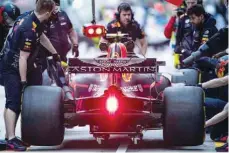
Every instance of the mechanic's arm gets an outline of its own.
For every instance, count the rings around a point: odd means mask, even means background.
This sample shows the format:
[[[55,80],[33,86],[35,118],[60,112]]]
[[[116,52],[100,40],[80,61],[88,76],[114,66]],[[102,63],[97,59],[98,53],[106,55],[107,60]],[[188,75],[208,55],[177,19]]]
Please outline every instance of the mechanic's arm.
[[[210,119],[205,122],[205,127],[208,127],[216,124],[222,121],[228,117],[228,103],[227,103],[224,108],[223,111],[222,111],[214,116]]]
[[[27,81],[27,77],[26,79],[27,73],[27,61],[30,54],[29,52],[25,52],[21,50],[20,50],[19,65],[19,71],[21,79],[22,82]]]
[[[174,14],[170,19],[166,26],[165,25],[164,34],[167,39],[170,39],[172,35],[172,33],[174,30],[174,25],[176,21],[176,17]]]
[[[213,58],[219,58],[225,55],[228,55],[228,48],[227,50],[220,52],[214,55],[213,54]]]
[[[147,51],[148,43],[146,39],[146,37],[145,37],[141,39],[139,39],[141,46],[141,51],[144,56],[145,56]]]
[[[106,35],[105,35],[101,37],[99,42],[99,46],[100,50],[104,51],[108,48],[107,47],[105,47],[109,45],[109,41],[106,39]],[[111,33],[115,33],[117,32],[113,29],[115,28],[111,28],[113,27],[109,24],[108,23],[106,30],[107,35],[108,34]]]
[[[42,33],[42,35],[40,37],[40,42],[49,52],[53,54],[57,54],[57,52],[55,48],[53,46],[50,41],[44,33]]]
[[[221,78],[218,78],[205,82],[201,84],[203,86],[201,87],[205,89],[210,88],[215,88],[227,85],[228,83],[228,76],[225,76]]]
[[[75,30],[72,28],[69,32],[69,37],[71,41],[71,42],[73,45],[74,46],[78,45],[78,36]]]

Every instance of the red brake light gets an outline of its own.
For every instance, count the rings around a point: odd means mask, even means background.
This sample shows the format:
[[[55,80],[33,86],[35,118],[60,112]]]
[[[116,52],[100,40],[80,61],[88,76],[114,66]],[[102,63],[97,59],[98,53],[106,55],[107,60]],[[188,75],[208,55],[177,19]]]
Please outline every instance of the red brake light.
[[[105,35],[106,34],[106,30],[104,26],[102,25],[90,24],[92,25],[87,25],[83,26],[83,34],[87,37],[91,38],[96,37],[101,37]]]
[[[115,113],[118,109],[118,104],[119,106],[118,101],[118,99],[114,96],[109,96],[106,102],[106,108],[109,113]]]

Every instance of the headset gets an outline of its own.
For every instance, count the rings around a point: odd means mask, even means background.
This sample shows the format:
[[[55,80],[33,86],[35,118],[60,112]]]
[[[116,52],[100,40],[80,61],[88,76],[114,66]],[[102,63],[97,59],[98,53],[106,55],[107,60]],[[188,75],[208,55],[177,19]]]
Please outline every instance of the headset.
[[[120,20],[120,14],[122,10],[129,11],[130,9],[131,13],[131,21],[135,20],[134,19],[134,14],[129,3],[124,2],[120,4],[119,5],[117,9],[117,13],[115,13],[116,19],[119,20]]]

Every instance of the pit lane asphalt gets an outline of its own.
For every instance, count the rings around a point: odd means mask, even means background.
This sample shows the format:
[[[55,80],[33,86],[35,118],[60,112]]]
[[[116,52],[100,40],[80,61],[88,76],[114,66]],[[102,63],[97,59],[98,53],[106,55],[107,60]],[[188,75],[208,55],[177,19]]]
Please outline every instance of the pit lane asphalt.
[[[148,131],[144,132],[143,141],[140,145],[135,146],[131,145],[130,138],[124,135],[112,136],[110,138],[106,145],[102,146],[97,143],[93,136],[89,134],[89,127],[87,126],[85,127],[76,127],[72,129],[65,129],[65,136],[64,140],[62,144],[58,146],[47,147],[41,146],[32,146],[27,150],[32,151],[59,151],[90,152],[115,152],[119,153],[128,152],[160,152],[164,151],[169,152],[188,152],[192,151],[197,152],[215,152],[214,144],[207,133],[204,144],[199,146],[180,147],[176,147],[170,148],[166,147],[163,140],[162,130],[158,130]],[[164,60],[168,63],[166,67],[161,67],[161,71],[168,72],[174,70],[172,63],[172,52],[167,48],[162,51],[153,52],[152,49],[148,51],[147,57],[156,57],[160,60]],[[1,100],[0,107],[0,139],[4,139],[5,133],[4,122],[3,117],[3,113],[5,102],[5,96],[4,92],[3,87],[0,87],[0,102]],[[20,118],[19,118],[16,130],[16,135],[19,136],[21,135],[20,128]],[[94,50],[89,50],[90,53],[86,54],[91,55],[95,53]],[[84,53],[80,55],[87,55]],[[85,56],[80,56],[83,57]]]

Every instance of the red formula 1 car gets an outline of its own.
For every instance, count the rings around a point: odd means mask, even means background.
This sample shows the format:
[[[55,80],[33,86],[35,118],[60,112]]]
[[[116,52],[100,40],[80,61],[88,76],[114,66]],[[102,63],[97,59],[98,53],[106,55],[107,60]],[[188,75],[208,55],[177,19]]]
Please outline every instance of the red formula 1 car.
[[[48,146],[61,144],[63,140],[65,128],[71,128],[77,126],[81,126],[90,125],[90,132],[100,144],[108,139],[111,134],[124,134],[130,136],[135,145],[143,139],[143,130],[163,129],[163,134],[165,142],[172,145],[199,145],[203,143],[204,139],[204,124],[205,120],[204,115],[203,104],[204,94],[201,88],[189,86],[172,87],[170,81],[164,76],[158,73],[159,67],[166,63],[158,61],[154,58],[138,58],[134,55],[129,55],[125,43],[121,43],[119,40],[127,35],[119,33],[116,34],[107,34],[107,36],[114,38],[115,42],[109,45],[108,50],[108,54],[106,57],[90,59],[81,59],[75,58],[69,59],[67,73],[70,81],[69,86],[73,88],[75,100],[71,101],[64,101],[61,87],[47,86],[33,86],[26,88],[23,98],[22,109],[22,140],[33,145]],[[54,65],[53,73],[57,72]],[[96,25],[91,28],[99,28]]]

